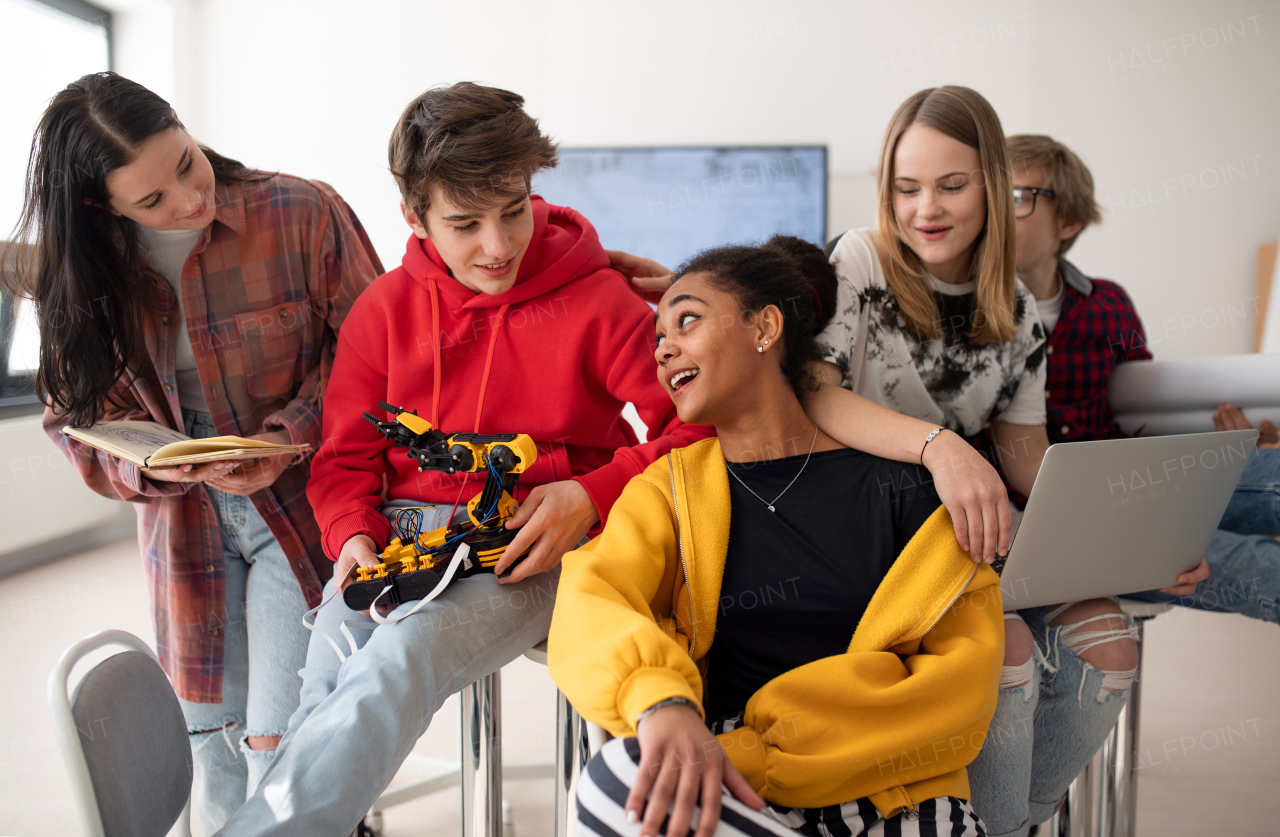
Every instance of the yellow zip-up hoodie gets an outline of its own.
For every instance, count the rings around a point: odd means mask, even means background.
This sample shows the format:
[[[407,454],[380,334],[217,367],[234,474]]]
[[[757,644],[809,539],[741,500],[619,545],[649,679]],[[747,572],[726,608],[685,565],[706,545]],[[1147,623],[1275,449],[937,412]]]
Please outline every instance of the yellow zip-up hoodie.
[[[970,797],[965,767],[978,755],[995,708],[1003,651],[1003,620],[998,578],[988,565],[973,563],[956,543],[949,515],[940,507],[913,536],[872,598],[845,653],[800,666],[768,682],[747,703],[743,726],[718,737],[733,764],[766,801],[788,807],[824,807],[868,796],[885,817],[915,808],[920,801],[939,796]],[[718,438],[673,451],[631,480],[613,508],[603,533],[584,547],[566,555],[548,642],[550,674],[581,715],[617,736],[635,736],[637,715],[660,700],[682,696],[701,706],[708,650],[712,647],[729,535],[730,503],[728,475]]]

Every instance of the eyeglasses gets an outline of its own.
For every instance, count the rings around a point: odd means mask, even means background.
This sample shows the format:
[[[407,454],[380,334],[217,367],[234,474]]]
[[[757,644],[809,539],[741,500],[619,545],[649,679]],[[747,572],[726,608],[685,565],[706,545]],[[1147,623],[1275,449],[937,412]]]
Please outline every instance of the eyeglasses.
[[[1015,219],[1024,219],[1031,216],[1035,211],[1037,195],[1042,195],[1050,199],[1056,199],[1055,191],[1036,187],[1014,187],[1013,191],[1015,214]]]

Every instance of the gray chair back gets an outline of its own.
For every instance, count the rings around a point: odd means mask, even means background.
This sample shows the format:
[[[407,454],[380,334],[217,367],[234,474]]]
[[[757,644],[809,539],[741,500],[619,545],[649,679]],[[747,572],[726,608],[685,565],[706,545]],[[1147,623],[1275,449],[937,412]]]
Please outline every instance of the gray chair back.
[[[72,712],[99,809],[106,837],[164,837],[177,821],[188,800],[192,784],[193,762],[187,728],[177,697],[161,668],[146,654],[132,650],[113,655],[94,667],[80,682],[72,698]]]

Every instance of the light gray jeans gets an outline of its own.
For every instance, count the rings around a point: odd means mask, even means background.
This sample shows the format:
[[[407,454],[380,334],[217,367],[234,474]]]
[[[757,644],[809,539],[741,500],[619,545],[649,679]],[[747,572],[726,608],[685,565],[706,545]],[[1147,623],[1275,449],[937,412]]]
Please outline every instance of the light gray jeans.
[[[997,707],[982,750],[968,769],[972,806],[986,826],[989,837],[1026,837],[1031,826],[1049,820],[1071,783],[1090,760],[1114,726],[1128,696],[1128,686],[1113,688],[1106,673],[1085,662],[1073,648],[1070,636],[1077,623],[1048,627],[1050,609],[1041,607],[1016,612],[1030,630],[1038,651],[1033,655],[1027,684],[999,689]],[[1121,629],[1103,633],[1122,635]]]
[[[225,604],[221,702],[197,703],[180,700],[194,755],[196,807],[206,834],[218,829],[243,803],[273,762],[274,751],[249,749],[246,737],[282,735],[299,704],[300,679],[297,672],[306,658],[309,637],[299,622],[308,605],[286,555],[249,498],[208,488],[220,525],[223,549],[221,565],[211,565],[211,572],[223,573]],[[195,439],[216,435],[208,414],[184,412],[187,434]]]
[[[336,595],[319,610],[314,626],[347,647],[341,629],[344,621],[359,650],[343,661],[323,638],[314,634],[309,645],[300,702],[270,769],[253,795],[219,833],[226,835],[349,835],[392,779],[445,700],[474,681],[505,666],[547,636],[560,572],[558,568],[517,583],[500,585],[491,573],[455,580],[441,595],[405,620],[382,626],[348,607]],[[435,521],[425,520],[423,530],[442,525],[449,507],[439,507]],[[419,602],[402,604],[394,613],[406,612]],[[326,600],[332,592],[332,582],[326,586]]]

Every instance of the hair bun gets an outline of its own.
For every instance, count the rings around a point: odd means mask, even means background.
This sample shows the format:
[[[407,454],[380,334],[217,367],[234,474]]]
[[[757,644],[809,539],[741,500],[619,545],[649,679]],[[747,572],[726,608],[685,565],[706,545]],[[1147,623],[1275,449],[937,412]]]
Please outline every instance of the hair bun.
[[[800,271],[813,289],[815,298],[815,333],[821,331],[830,320],[835,310],[837,278],[835,269],[821,248],[812,243],[791,235],[775,234],[762,246],[762,250],[785,258]]]

